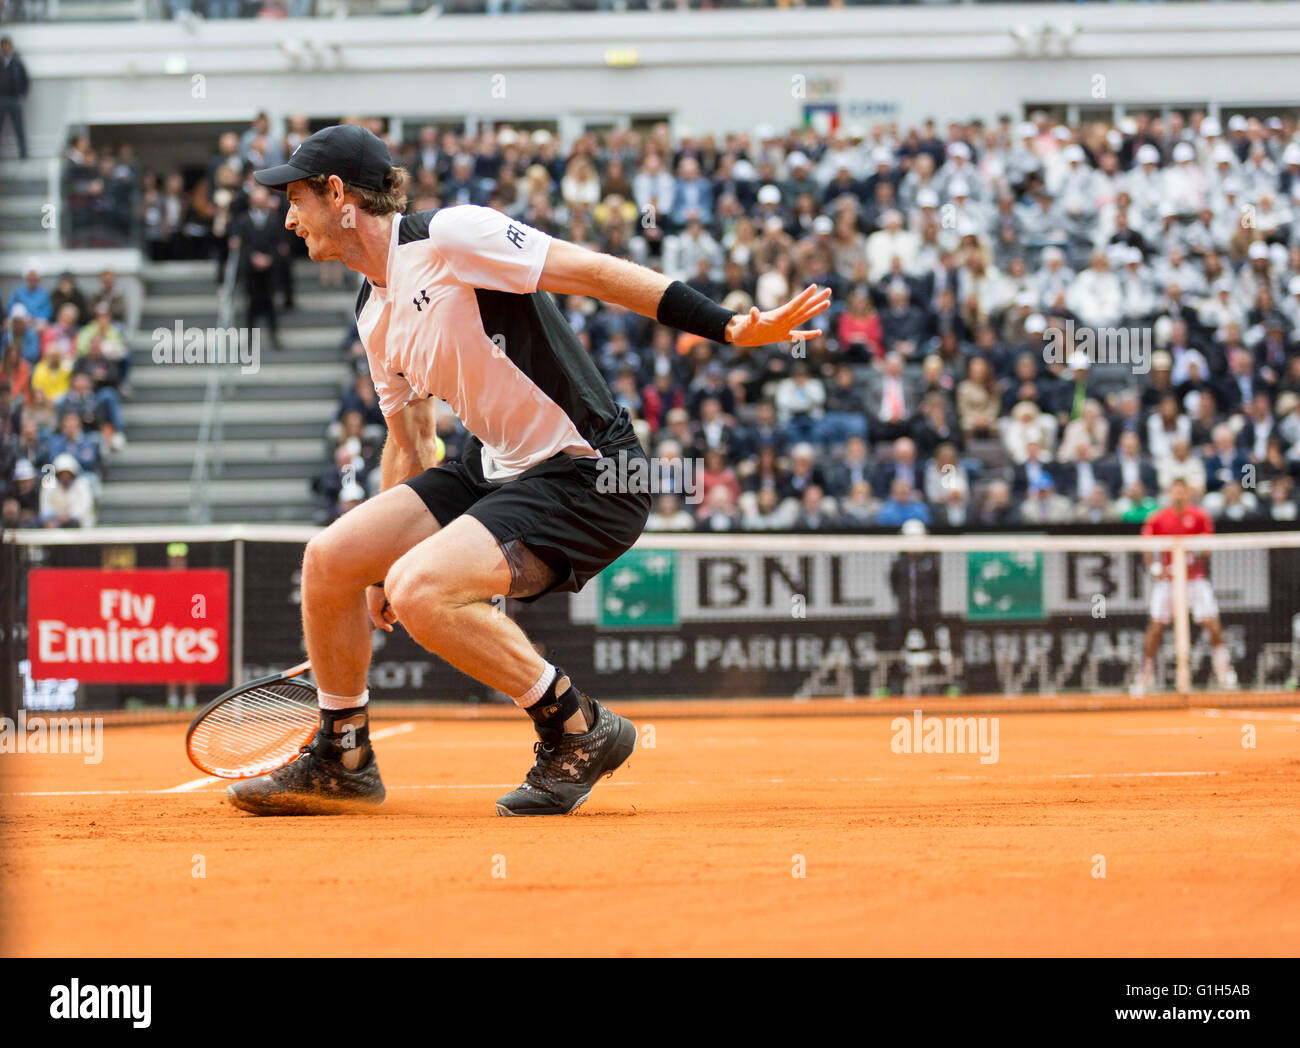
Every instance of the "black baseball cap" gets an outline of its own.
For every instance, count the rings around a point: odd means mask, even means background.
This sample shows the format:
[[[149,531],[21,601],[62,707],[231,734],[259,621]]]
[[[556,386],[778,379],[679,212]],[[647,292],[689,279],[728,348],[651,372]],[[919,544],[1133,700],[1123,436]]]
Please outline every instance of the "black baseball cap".
[[[385,178],[393,165],[392,157],[383,141],[365,128],[358,125],[335,125],[316,132],[299,145],[286,163],[254,173],[255,181],[269,188],[282,189],[292,182],[318,175],[337,175],[344,183],[369,190],[383,191]]]

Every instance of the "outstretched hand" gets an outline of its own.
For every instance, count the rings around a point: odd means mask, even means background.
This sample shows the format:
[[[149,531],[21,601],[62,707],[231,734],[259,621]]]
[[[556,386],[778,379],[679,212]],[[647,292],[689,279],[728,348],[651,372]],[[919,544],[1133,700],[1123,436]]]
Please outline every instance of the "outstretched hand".
[[[817,285],[811,285],[783,306],[764,312],[753,306],[748,314],[737,314],[727,324],[726,337],[728,343],[744,346],[758,346],[784,341],[814,338],[822,334],[822,329],[800,329],[800,325],[825,310],[830,303],[831,293],[829,288],[818,289]]]

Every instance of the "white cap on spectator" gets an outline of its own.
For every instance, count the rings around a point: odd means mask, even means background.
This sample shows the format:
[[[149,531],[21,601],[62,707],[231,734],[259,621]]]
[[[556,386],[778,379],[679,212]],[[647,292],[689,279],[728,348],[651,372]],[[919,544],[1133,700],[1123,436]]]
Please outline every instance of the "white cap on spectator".
[[[532,133],[531,139],[534,145],[543,145],[552,142],[554,137],[548,129],[538,129]]]
[[[758,202],[762,204],[779,204],[781,201],[781,193],[778,187],[772,184],[766,184],[759,189],[757,196]]]
[[[1123,141],[1123,136],[1121,132],[1116,129],[1110,129],[1106,134],[1106,142],[1109,148],[1113,151],[1117,151],[1122,147]]]
[[[1175,162],[1183,162],[1195,160],[1195,150],[1188,142],[1180,142],[1175,145],[1172,155]]]
[[[1238,114],[1234,114],[1228,121],[1228,127],[1229,131],[1245,131],[1248,127],[1248,121],[1245,116]]]
[[[948,189],[951,198],[966,197],[970,196],[970,187],[966,180],[961,178],[955,178],[950,183]]]
[[[1248,251],[1248,258],[1252,260],[1269,258],[1269,252],[1268,245],[1262,241],[1256,241],[1250,244]]]
[[[1145,259],[1140,248],[1129,244],[1124,259],[1124,265],[1142,264]]]
[[[1271,130],[1282,130],[1283,126],[1281,119],[1275,116],[1269,118],[1266,122],[1267,127]]]
[[[847,130],[847,138],[851,140],[862,140],[866,138],[867,133],[866,126],[859,124],[851,125]]]
[[[872,155],[872,160],[875,166],[893,166],[895,160],[893,152],[887,147],[881,146],[873,150]]]
[[[969,147],[965,142],[958,141],[949,145],[947,149],[948,156],[959,157],[970,160],[971,156],[971,151]]]
[[[55,457],[53,464],[53,469],[56,474],[66,472],[71,472],[74,476],[80,474],[81,468],[79,463],[75,456],[66,452]]]
[[[20,481],[35,479],[37,473],[33,464],[28,459],[21,459],[14,465],[14,481]]]
[[[23,271],[24,275],[35,272],[39,277],[42,272],[40,260],[35,257],[29,257],[25,263]]]
[[[1216,145],[1211,155],[1213,162],[1217,165],[1234,163],[1236,159],[1236,155],[1230,146],[1222,142]]]
[[[366,495],[365,491],[360,485],[353,481],[342,486],[339,497],[339,502],[361,502],[365,500]]]
[[[1046,321],[1042,314],[1035,313],[1026,318],[1024,325],[1024,329],[1026,333],[1042,334],[1046,329]]]
[[[1213,283],[1211,290],[1214,294],[1231,293],[1233,289],[1232,281],[1226,277],[1221,277]]]
[[[1037,135],[1037,128],[1032,122],[1024,121],[1019,124],[1017,130],[1017,136],[1022,139],[1027,138],[1035,138]]]
[[[1063,158],[1069,163],[1081,163],[1085,160],[1086,155],[1083,149],[1080,145],[1071,143],[1062,152]]]
[[[1069,359],[1069,367],[1073,370],[1089,370],[1091,366],[1091,361],[1088,355],[1082,351],[1075,351]]]
[[[15,302],[12,307],[9,314],[10,319],[27,319],[30,315],[26,307],[20,302]]]
[[[747,158],[740,158],[733,164],[732,171],[734,177],[739,180],[744,181],[754,181],[757,177],[757,173],[752,163]]]
[[[980,233],[980,229],[976,222],[967,216],[963,216],[959,222],[957,228],[958,236],[962,239],[969,237],[978,237]]]
[[[1128,252],[1128,245],[1121,243],[1110,244],[1105,253],[1107,260],[1110,266],[1114,268],[1120,267],[1126,264]]]
[[[1049,246],[1043,250],[1042,255],[1043,261],[1059,260],[1064,261],[1065,257],[1064,253],[1060,248],[1053,246]]]
[[[778,137],[772,124],[763,123],[758,125],[755,129],[755,136],[760,142],[772,140]]]
[[[812,229],[814,233],[821,235],[828,235],[832,233],[834,226],[832,219],[828,216],[824,215],[819,215],[814,220],[812,224]]]
[[[497,141],[499,145],[505,146],[517,144],[519,136],[512,128],[505,128],[498,133],[497,137]]]
[[[1052,132],[1054,138],[1062,142],[1070,142],[1073,138],[1073,132],[1065,125],[1057,125]]]
[[[911,518],[903,522],[900,529],[900,534],[906,536],[923,536],[929,533],[923,521],[915,518]]]
[[[1138,128],[1137,120],[1132,117],[1123,117],[1117,128],[1126,136],[1136,135]]]
[[[1288,265],[1288,250],[1286,245],[1275,242],[1269,245],[1269,256],[1274,266],[1279,270],[1285,270]]]
[[[784,224],[779,215],[769,215],[764,224],[767,230],[775,232],[780,231],[784,228]]]
[[[1222,192],[1227,196],[1235,196],[1240,194],[1242,190],[1242,184],[1237,178],[1226,178],[1222,185]]]
[[[1200,132],[1205,138],[1217,137],[1222,134],[1222,127],[1217,119],[1213,117],[1207,117],[1200,123]]]
[[[1136,155],[1136,159],[1139,164],[1158,164],[1160,160],[1160,155],[1158,149],[1150,143],[1146,143],[1139,148]]]
[[[1294,296],[1300,296],[1300,274],[1291,278],[1288,285],[1288,293]]]
[[[788,155],[786,159],[789,168],[805,167],[809,165],[809,160],[806,154],[796,150]]]
[[[1286,147],[1282,155],[1283,162],[1288,165],[1300,165],[1300,143],[1294,142],[1290,142]]]
[[[933,188],[925,187],[918,191],[916,198],[916,202],[919,208],[933,208],[939,206],[939,198],[937,193]]]
[[[1164,201],[1159,208],[1159,214],[1161,218],[1178,216],[1180,212],[1178,206],[1171,201]]]

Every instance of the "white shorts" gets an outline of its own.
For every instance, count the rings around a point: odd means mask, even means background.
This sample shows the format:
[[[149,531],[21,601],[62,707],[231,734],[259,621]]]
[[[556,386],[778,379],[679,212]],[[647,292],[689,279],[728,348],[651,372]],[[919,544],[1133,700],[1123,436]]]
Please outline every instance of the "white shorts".
[[[1193,621],[1199,623],[1218,617],[1219,611],[1210,582],[1205,578],[1188,579],[1188,600]],[[1154,581],[1151,594],[1150,614],[1153,621],[1167,625],[1172,619],[1171,601],[1172,595],[1172,584],[1167,578]]]

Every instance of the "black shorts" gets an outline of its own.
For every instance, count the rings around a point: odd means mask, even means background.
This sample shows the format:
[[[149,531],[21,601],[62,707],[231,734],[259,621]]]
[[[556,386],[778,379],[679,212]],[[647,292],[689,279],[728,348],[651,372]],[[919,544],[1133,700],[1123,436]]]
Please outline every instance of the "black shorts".
[[[530,602],[552,591],[576,592],[634,543],[643,531],[651,506],[650,493],[598,489],[597,482],[604,462],[606,468],[622,454],[630,459],[646,455],[634,437],[630,442],[604,448],[605,459],[575,459],[562,452],[506,482],[489,482],[482,477],[481,443],[475,438],[465,444],[462,460],[434,467],[405,482],[416,492],[443,528],[461,514],[469,514],[483,523],[502,547],[518,539],[557,573],[557,581],[541,593],[519,599]]]

